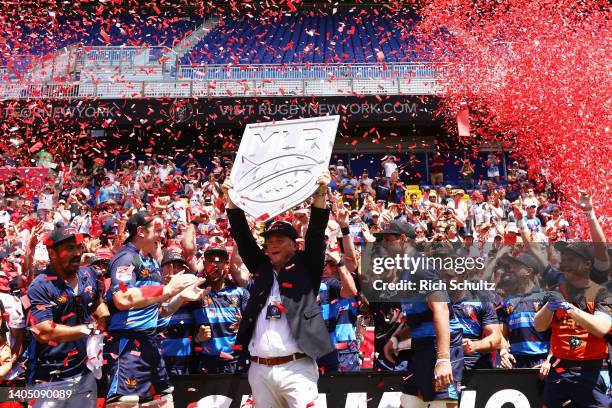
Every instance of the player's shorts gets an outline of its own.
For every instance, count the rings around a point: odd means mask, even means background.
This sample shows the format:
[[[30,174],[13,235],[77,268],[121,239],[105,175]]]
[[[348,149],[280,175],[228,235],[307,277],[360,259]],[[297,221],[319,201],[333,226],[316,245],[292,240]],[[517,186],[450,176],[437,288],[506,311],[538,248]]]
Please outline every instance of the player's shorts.
[[[196,373],[201,374],[233,374],[238,372],[238,358],[231,360],[225,359],[215,356],[198,355],[196,358]]]
[[[409,356],[407,374],[403,386],[402,393],[420,397],[425,401],[448,400],[457,400],[461,384],[463,372],[463,361],[464,355],[462,345],[451,345],[450,350],[450,356],[453,379],[453,383],[447,389],[439,391],[435,391],[434,375],[434,371],[437,355],[435,344],[435,338],[428,338],[424,339],[412,339],[412,349]]]
[[[607,407],[612,407],[612,399],[607,393],[607,387],[604,380],[601,375],[599,369],[578,369],[558,367],[551,367],[549,374],[545,380],[544,397],[544,403],[547,408],[567,406],[584,408]]]
[[[122,396],[139,396],[140,402],[147,402],[158,396],[171,394],[172,389],[163,358],[153,335],[131,331],[110,332],[112,338],[108,345],[108,354],[112,357],[108,360],[109,370],[109,386],[107,396],[107,403],[113,402]]]
[[[191,374],[190,369],[190,356],[162,356],[165,362],[166,370],[169,376],[178,376],[187,375]]]
[[[521,355],[513,354],[514,358],[515,358],[516,362],[513,366],[515,368],[533,368],[540,365],[545,361],[548,356],[547,352],[546,354],[532,355]]]

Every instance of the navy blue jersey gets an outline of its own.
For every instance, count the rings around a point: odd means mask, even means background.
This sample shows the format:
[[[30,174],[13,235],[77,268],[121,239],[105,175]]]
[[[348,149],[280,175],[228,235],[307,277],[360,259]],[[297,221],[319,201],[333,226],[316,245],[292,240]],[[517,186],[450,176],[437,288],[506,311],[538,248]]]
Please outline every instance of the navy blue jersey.
[[[338,302],[340,298],[341,283],[338,279],[332,278],[324,278],[321,282],[319,293],[319,302],[321,309],[323,319],[327,328],[332,346],[336,347],[336,322],[338,310]]]
[[[344,343],[351,342],[356,340],[356,327],[359,301],[357,297],[353,297],[349,298],[341,298],[338,300],[337,307],[335,334],[337,345]],[[341,350],[344,347],[340,347]]]
[[[410,327],[411,335],[412,339],[428,339],[432,341],[436,337],[433,321],[433,313],[428,304],[428,300],[429,296],[435,296],[434,301],[445,301],[449,310],[449,323],[451,335],[451,345],[461,345],[462,337],[462,328],[455,316],[448,295],[445,291],[435,290],[424,290],[422,291],[412,291],[406,294],[407,300],[401,302],[406,324]],[[434,282],[440,281],[440,276],[436,271],[420,269],[413,274],[404,273],[402,278],[416,282],[419,287],[419,281]]]
[[[57,324],[72,326],[91,323],[93,320],[92,315],[99,299],[99,284],[95,276],[90,269],[82,268],[78,270],[78,283],[77,292],[60,277],[49,267],[36,277],[28,288],[27,295],[31,304],[29,321],[32,326],[45,321],[51,321]],[[28,368],[28,380],[31,384],[35,380],[48,381],[73,377],[82,373],[86,368],[85,364],[87,359],[86,346],[87,339],[85,336],[77,340],[60,343],[50,342],[46,344],[38,343],[32,336],[30,352],[30,359],[31,363]]]
[[[200,325],[207,325],[211,326],[212,338],[207,341],[197,343],[194,349],[197,355],[221,357],[230,360],[230,356],[237,357],[239,353],[234,354],[233,347],[236,341],[236,333],[230,329],[230,326],[238,321],[237,315],[243,313],[246,307],[249,295],[247,290],[226,280],[225,287],[218,292],[211,290],[207,296],[193,309],[192,313],[195,333],[197,333]]]
[[[189,367],[192,351],[192,343],[193,321],[192,312],[197,306],[196,302],[190,302],[179,308],[173,315],[159,319],[158,326],[158,334],[161,353],[166,363],[166,367],[168,374],[175,375],[185,375],[189,374]]]
[[[143,308],[121,311],[116,308],[112,299],[113,294],[133,287],[156,286],[161,285],[161,275],[158,263],[152,257],[146,258],[142,257],[139,251],[132,243],[127,243],[115,256],[111,261],[109,268],[109,272],[111,279],[111,286],[106,294],[106,298],[111,315],[109,326],[109,331],[120,330],[129,330],[154,332],[158,325],[159,305],[155,304]]]
[[[549,349],[550,335],[550,330],[543,332],[538,332],[534,326],[534,318],[537,311],[545,305],[544,293],[538,288],[527,294],[514,294],[507,297],[498,310],[498,315],[501,322],[506,326],[512,354],[515,355],[534,356],[548,353]]]
[[[476,298],[472,300],[466,300],[454,302],[452,306],[456,317],[461,327],[464,339],[479,340],[483,337],[483,330],[484,326],[498,324],[498,320],[493,303]],[[465,368],[474,368],[482,356],[481,353],[474,352],[474,353],[464,355]]]

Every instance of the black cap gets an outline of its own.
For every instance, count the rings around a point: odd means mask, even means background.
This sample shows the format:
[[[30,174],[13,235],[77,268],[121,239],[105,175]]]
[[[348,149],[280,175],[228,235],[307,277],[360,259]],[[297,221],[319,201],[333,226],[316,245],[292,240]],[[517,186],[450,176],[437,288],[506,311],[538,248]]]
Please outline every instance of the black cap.
[[[208,255],[213,255],[213,254],[225,256],[227,258],[229,258],[229,253],[225,247],[219,246],[209,246],[205,249],[204,254],[204,258]]]
[[[506,257],[507,261],[519,263],[530,268],[537,274],[541,273],[541,266],[539,262],[531,255],[527,253],[520,253],[519,255],[515,256]]]
[[[129,236],[124,242],[125,243],[129,242],[135,235],[138,227],[145,226],[151,223],[155,218],[151,216],[145,211],[139,211],[131,216],[128,220],[126,226]]]
[[[268,238],[269,236],[274,234],[287,236],[293,240],[297,239],[299,235],[295,229],[290,223],[283,221],[277,221],[272,223],[262,235],[264,238]]]
[[[574,253],[587,260],[593,261],[594,259],[593,244],[588,242],[571,242],[571,243],[560,241],[554,244],[554,248],[558,250],[559,252],[570,251]]]
[[[416,233],[414,227],[408,223],[395,220],[391,220],[393,221],[382,223],[382,230],[374,236],[391,235],[405,235],[408,237],[413,239],[416,238]]]
[[[178,262],[187,265],[187,262],[181,251],[178,249],[170,249],[164,251],[161,263],[161,267],[169,263]]]
[[[76,229],[72,227],[62,227],[55,229],[48,235],[44,241],[44,245],[48,247],[53,247],[57,245],[62,242],[69,240],[74,240],[78,243],[82,242],[83,238],[82,234],[77,233]]]

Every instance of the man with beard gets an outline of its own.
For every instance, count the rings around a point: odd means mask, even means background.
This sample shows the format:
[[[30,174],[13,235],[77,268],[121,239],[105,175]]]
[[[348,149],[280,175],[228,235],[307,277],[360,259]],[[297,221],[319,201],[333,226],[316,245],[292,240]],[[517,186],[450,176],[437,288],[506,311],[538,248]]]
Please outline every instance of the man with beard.
[[[535,328],[539,331],[546,331],[552,327],[551,346],[551,369],[546,379],[544,402],[548,407],[565,406],[571,402],[572,406],[583,407],[612,406],[612,400],[606,391],[606,386],[600,372],[604,361],[608,356],[608,343],[604,337],[609,333],[611,326],[610,307],[612,298],[606,289],[590,280],[590,276],[594,259],[592,244],[584,242],[573,242],[562,247],[560,268],[565,280],[547,295],[545,307],[539,310],[534,319]]]
[[[49,255],[49,266],[35,278],[29,287],[27,294],[31,304],[29,324],[33,336],[30,349],[30,359],[31,363],[28,367],[28,383],[38,387],[72,391],[71,399],[54,401],[54,407],[95,407],[97,390],[95,377],[87,367],[87,338],[98,328],[98,322],[95,314],[103,304],[99,296],[98,281],[90,269],[80,267],[81,256],[83,251],[81,235],[73,228],[61,228],[53,231],[44,241]],[[42,407],[49,402],[39,398],[33,406]]]
[[[109,271],[111,278],[111,285],[106,295],[111,315],[109,327],[110,340],[105,351],[113,357],[109,361],[110,385],[106,402],[108,407],[136,407],[140,404],[157,398],[161,407],[173,407],[172,389],[156,336],[159,314],[159,304],[166,302],[188,287],[200,283],[194,275],[186,274],[178,274],[172,277],[167,285],[162,285],[161,275],[157,259],[161,258],[161,240],[163,239],[164,227],[162,220],[142,211],[134,214],[127,220],[127,228],[129,235],[123,246],[111,261]]]
[[[385,347],[385,354],[391,361],[398,352],[398,344],[411,338],[411,345],[408,354],[408,374],[404,382],[401,399],[401,408],[424,407],[445,407],[457,401],[463,368],[462,332],[455,317],[446,292],[439,290],[405,292],[402,296],[402,309],[405,325],[396,332]],[[383,239],[383,243],[389,257],[404,256],[411,258],[421,257],[422,261],[416,270],[402,270],[402,279],[414,281],[419,288],[421,283],[434,283],[441,280],[438,272],[428,269],[423,255],[418,253],[412,245],[416,234],[410,224],[393,221],[385,224],[382,232],[377,235]]]
[[[535,315],[544,305],[545,293],[539,288],[538,277],[541,272],[541,268],[537,260],[532,256],[526,253],[522,253],[514,257],[506,257],[509,272],[502,278],[505,283],[513,288],[510,294],[506,296],[501,306],[498,310],[498,315],[503,325],[503,332],[502,347],[500,351],[501,367],[506,368],[540,368],[546,360],[549,350],[550,331],[539,332],[536,328],[534,322]]]
[[[239,357],[235,345],[237,332],[249,298],[249,292],[245,289],[236,285],[227,278],[229,271],[229,253],[224,247],[208,247],[204,253],[204,273],[206,277],[206,287],[209,291],[207,295],[192,312],[196,332],[194,339],[196,344],[195,351],[196,372],[213,374],[224,373],[235,373],[239,371],[238,362]]]

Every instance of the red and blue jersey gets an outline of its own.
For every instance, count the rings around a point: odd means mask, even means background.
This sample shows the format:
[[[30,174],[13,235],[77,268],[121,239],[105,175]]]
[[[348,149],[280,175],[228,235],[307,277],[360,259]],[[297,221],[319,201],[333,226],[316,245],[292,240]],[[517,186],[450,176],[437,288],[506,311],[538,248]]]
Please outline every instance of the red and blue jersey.
[[[483,335],[483,328],[488,325],[498,324],[498,320],[493,303],[480,296],[471,296],[467,299],[461,300],[452,304],[453,310],[456,318],[462,330],[463,338],[474,340],[480,340]],[[469,354],[464,354],[464,364],[467,369],[475,368],[481,358],[483,357],[481,353],[474,352]]]
[[[115,256],[111,261],[109,267],[109,272],[111,279],[111,285],[105,296],[111,315],[108,330],[113,331],[130,330],[154,333],[158,327],[159,305],[155,304],[142,308],[121,311],[116,308],[112,299],[113,295],[119,291],[125,291],[130,288],[140,288],[146,286],[160,286],[162,281],[159,265],[152,257],[143,257],[138,250],[132,243],[127,243]]]
[[[92,315],[99,299],[99,282],[90,268],[82,268],[77,272],[78,282],[77,292],[49,267],[36,277],[28,288],[27,295],[31,304],[29,312],[29,322],[32,326],[45,321],[68,326],[77,326],[83,324],[90,324],[93,320]],[[30,351],[30,363],[28,367],[28,382],[32,384],[34,380],[46,381],[70,378],[81,374],[86,368],[87,354],[86,350],[87,338],[83,337],[77,340],[66,342],[50,342],[46,344],[39,343],[32,336]]]
[[[499,320],[506,326],[508,334],[508,338],[511,348],[511,353],[516,356],[535,356],[547,354],[549,350],[550,334],[550,330],[543,332],[539,332],[535,329],[534,320],[536,313],[545,305],[545,294],[538,287],[531,292],[526,294],[514,294],[506,297],[498,311]]]
[[[192,311],[193,325],[194,323],[196,333],[201,325],[207,325],[211,326],[212,338],[204,342],[196,343],[194,347],[195,355],[214,357],[220,357],[227,360],[235,359],[239,353],[234,354],[234,347],[236,340],[236,333],[229,327],[238,322],[238,315],[244,312],[249,298],[249,294],[247,290],[228,281],[226,281],[224,288],[217,292],[212,290],[209,293]]]
[[[340,297],[341,283],[337,278],[324,278],[321,283],[319,291],[319,303],[321,308],[322,316],[327,328],[332,345],[340,352],[349,348],[350,342],[356,341],[356,334],[355,334],[358,309],[358,298],[354,297],[350,298],[344,298]]]

